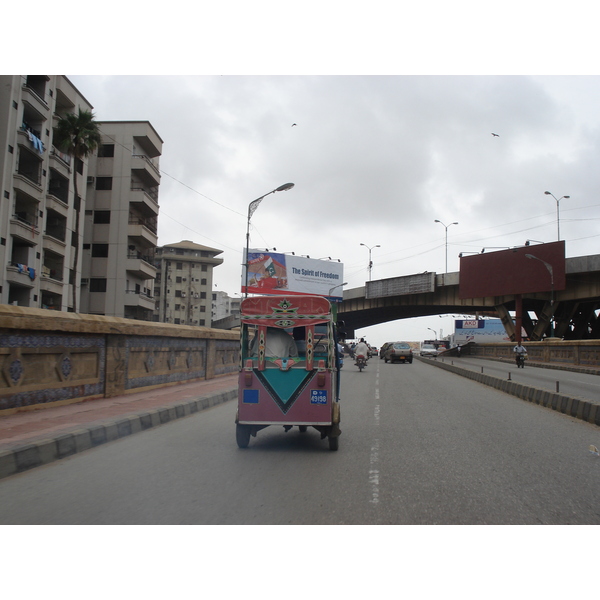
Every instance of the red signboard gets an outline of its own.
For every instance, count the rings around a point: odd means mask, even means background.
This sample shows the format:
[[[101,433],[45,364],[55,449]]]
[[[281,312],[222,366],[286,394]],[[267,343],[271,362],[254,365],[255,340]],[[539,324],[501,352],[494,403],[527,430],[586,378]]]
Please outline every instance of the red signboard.
[[[461,257],[460,262],[460,274],[459,295],[460,299],[477,298],[491,296],[514,295],[561,290],[566,288],[565,269],[565,241],[548,243],[511,249]]]

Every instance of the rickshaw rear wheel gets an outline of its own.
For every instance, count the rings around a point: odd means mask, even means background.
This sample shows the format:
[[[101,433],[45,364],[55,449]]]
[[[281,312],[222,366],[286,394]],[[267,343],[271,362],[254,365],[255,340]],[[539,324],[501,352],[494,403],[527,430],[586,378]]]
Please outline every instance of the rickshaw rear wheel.
[[[330,436],[328,437],[329,445],[329,450],[332,451],[337,451],[339,447],[339,436]]]
[[[249,444],[251,432],[250,431],[250,427],[246,425],[236,424],[236,441],[239,448],[247,448]]]

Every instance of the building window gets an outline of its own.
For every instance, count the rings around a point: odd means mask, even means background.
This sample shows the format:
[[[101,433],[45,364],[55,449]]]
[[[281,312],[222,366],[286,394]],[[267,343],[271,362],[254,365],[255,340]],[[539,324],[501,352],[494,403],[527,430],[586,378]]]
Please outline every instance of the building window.
[[[176,279],[176,283],[182,283],[182,278],[181,276],[177,276]]]
[[[112,177],[97,177],[96,180],[96,185],[95,189],[98,190],[112,190]]]
[[[110,211],[94,211],[94,224],[109,224],[110,222]]]
[[[208,271],[208,266],[204,264],[202,265],[201,266],[201,270],[204,272]]]
[[[99,148],[98,153],[98,157],[114,157],[114,148],[115,148],[114,144],[102,144]]]
[[[204,277],[201,281],[201,285],[207,285],[207,279],[205,278]]]
[[[107,244],[92,244],[92,257],[104,257],[104,258],[108,257],[109,245]]]
[[[183,296],[180,295],[182,294],[181,290],[175,290],[175,297],[179,298]]]
[[[207,298],[207,296],[206,292],[201,292],[200,296],[202,300]]]
[[[106,292],[107,286],[107,278],[91,278],[89,285],[89,292]]]
[[[202,305],[200,307],[200,311],[201,313],[206,312],[206,306]]]
[[[176,265],[176,270],[182,270],[183,268],[183,263],[181,262],[177,262]]]
[[[175,304],[174,310],[176,311],[180,311],[181,309],[181,305],[179,304]]]

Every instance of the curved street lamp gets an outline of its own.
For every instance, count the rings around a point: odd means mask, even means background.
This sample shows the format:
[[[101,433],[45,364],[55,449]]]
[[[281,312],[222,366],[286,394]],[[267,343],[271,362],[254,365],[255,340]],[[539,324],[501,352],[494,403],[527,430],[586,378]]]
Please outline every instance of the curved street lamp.
[[[543,192],[547,195],[551,195],[556,201],[557,207],[557,231],[558,241],[560,241],[560,226],[559,205],[561,199],[566,198],[564,199],[569,199],[570,197],[569,195],[565,195],[560,198],[557,199],[551,192],[547,191]]]
[[[452,225],[458,225],[458,222],[454,222],[449,224],[450,225],[445,225],[444,223],[437,219],[433,222],[440,223],[445,229],[445,271],[447,274],[448,270],[448,262],[447,258],[448,242],[448,228]]]
[[[373,264],[371,258],[371,253],[373,248],[381,247],[380,245],[376,245],[372,247],[368,247],[365,243],[360,243],[361,246],[365,246],[368,249],[369,253],[369,262],[368,266],[369,274],[369,281],[371,281],[371,273]]]
[[[282,191],[286,191],[294,187],[295,183],[286,183],[256,199],[249,204],[248,209],[247,223],[246,242],[245,271],[245,299],[248,295],[248,256],[249,252],[250,222],[252,216],[264,198],[273,193]]]

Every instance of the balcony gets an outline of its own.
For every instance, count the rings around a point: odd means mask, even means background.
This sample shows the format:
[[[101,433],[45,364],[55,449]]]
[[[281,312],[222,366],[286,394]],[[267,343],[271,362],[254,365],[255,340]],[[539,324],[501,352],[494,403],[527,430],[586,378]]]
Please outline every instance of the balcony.
[[[146,219],[130,218],[128,228],[128,237],[135,239],[142,240],[143,245],[156,247],[158,241],[158,237],[156,227],[153,223]]]
[[[132,187],[130,195],[130,202],[141,212],[150,216],[156,216],[159,212],[159,207],[157,198],[153,198],[157,194],[152,194],[144,188]]]
[[[66,176],[70,176],[71,156],[62,152],[53,146],[50,153],[50,163],[52,167],[56,169],[62,174]]]
[[[156,279],[157,268],[152,265],[149,261],[152,260],[148,257],[141,257],[136,254],[129,254],[127,258],[126,271],[136,276],[145,280],[148,279]]]
[[[42,274],[40,280],[40,290],[48,292],[54,295],[62,296],[64,284],[62,280],[62,271],[60,274],[59,272],[44,266],[42,269]]]
[[[43,250],[49,250],[59,255],[65,255],[66,242],[47,234],[43,234]]]
[[[150,185],[158,186],[160,183],[160,172],[158,167],[152,162],[150,158],[145,155],[132,155],[131,167],[133,172]]]
[[[43,76],[29,76],[26,82],[22,87],[22,100],[27,103],[44,116],[50,108],[44,98],[47,78]]]
[[[31,268],[24,264],[12,262],[8,263],[6,270],[6,281],[11,284],[16,284],[23,287],[33,288],[36,275],[35,269]]]
[[[154,311],[155,303],[154,298],[142,292],[137,292],[133,290],[127,290],[125,297],[125,306],[130,307],[138,307],[150,311]]]
[[[30,245],[37,245],[40,233],[37,227],[37,219],[34,219],[29,215],[19,212],[10,218],[10,235],[19,238],[26,240],[32,244]]]

